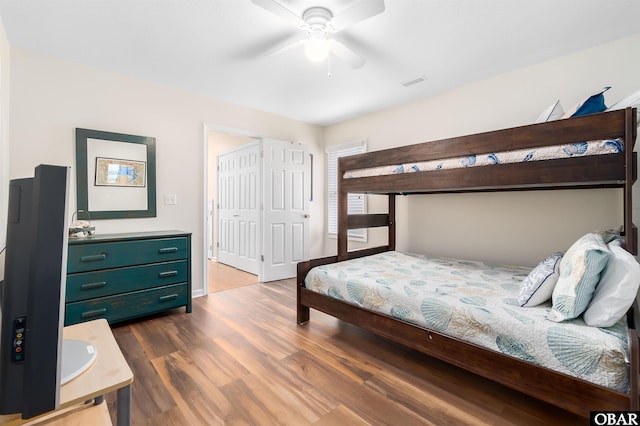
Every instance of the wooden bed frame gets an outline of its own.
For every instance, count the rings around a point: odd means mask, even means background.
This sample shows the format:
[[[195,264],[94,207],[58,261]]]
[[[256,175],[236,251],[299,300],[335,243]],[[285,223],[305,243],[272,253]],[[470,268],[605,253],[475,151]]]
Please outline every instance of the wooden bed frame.
[[[621,188],[623,192],[623,227],[627,251],[637,255],[637,230],[632,221],[632,185],[636,178],[636,160],[633,151],[637,130],[636,109],[620,110],[401,147],[340,158],[338,170],[338,255],[298,263],[297,280],[297,323],[301,324],[309,321],[311,307],[444,361],[539,399],[586,417],[594,410],[639,410],[639,379],[640,355],[637,329],[640,325],[640,308],[637,299],[629,313],[630,391],[624,394],[488,349],[308,290],[304,285],[305,277],[311,268],[344,260],[395,250],[395,195],[400,194],[425,194],[429,193],[591,188]],[[343,177],[345,171],[365,168],[553,145],[622,137],[625,149],[623,153],[477,167],[347,179]],[[389,194],[389,214],[347,215],[347,193],[366,193]],[[347,230],[351,229],[388,226],[388,245],[349,252],[347,246]]]

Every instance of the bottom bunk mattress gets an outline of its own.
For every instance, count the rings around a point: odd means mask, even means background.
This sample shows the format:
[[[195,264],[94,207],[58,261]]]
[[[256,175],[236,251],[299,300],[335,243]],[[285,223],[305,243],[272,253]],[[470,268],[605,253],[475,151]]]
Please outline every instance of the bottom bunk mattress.
[[[309,289],[373,311],[379,312],[473,344],[493,350],[624,393],[628,393],[629,379],[628,332],[625,318],[610,328],[598,328],[587,326],[581,318],[558,323],[546,319],[551,307],[550,303],[534,307],[520,307],[517,301],[520,284],[532,269],[523,267],[495,265],[481,262],[431,257],[393,251],[312,268],[305,280],[305,286]]]

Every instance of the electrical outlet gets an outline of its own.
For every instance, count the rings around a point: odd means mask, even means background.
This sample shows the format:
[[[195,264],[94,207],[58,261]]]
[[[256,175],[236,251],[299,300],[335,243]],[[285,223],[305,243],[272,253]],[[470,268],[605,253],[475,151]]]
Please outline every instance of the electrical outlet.
[[[176,205],[177,203],[177,198],[176,194],[165,194],[164,201],[166,206],[167,205]]]

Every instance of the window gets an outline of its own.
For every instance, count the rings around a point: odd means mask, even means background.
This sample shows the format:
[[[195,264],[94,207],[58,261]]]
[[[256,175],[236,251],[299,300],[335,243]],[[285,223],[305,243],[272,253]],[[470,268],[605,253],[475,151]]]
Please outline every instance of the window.
[[[338,158],[361,153],[366,152],[366,140],[355,141],[327,148],[328,162],[328,169],[327,173],[328,179],[328,232],[331,237],[337,235],[338,227],[338,194],[337,190],[338,174]],[[365,194],[349,194],[348,205],[348,214],[362,214],[366,213],[366,198]],[[348,231],[349,238],[354,240],[363,241],[367,240],[367,229],[353,229]]]

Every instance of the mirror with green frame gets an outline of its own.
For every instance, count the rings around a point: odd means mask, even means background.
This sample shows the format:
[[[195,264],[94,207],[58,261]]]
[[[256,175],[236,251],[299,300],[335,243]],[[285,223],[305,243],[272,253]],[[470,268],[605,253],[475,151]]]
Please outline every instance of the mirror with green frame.
[[[76,128],[76,171],[78,220],[156,217],[156,179],[155,138],[79,128]]]

